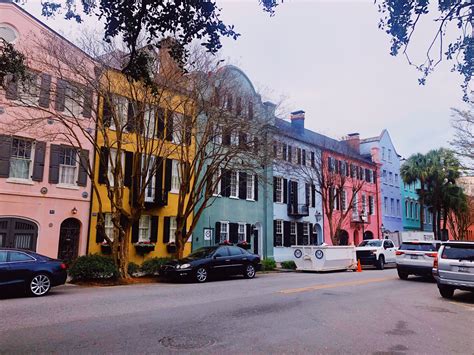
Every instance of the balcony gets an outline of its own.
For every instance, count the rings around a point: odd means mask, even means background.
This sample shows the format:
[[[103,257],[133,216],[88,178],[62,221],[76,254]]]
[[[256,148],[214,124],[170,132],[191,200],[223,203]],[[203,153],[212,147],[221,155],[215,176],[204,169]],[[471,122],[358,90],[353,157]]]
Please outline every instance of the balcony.
[[[362,223],[366,224],[370,223],[370,216],[366,213],[352,213],[351,222],[356,223]]]
[[[288,204],[288,216],[299,218],[307,216],[309,216],[309,206],[306,204]]]

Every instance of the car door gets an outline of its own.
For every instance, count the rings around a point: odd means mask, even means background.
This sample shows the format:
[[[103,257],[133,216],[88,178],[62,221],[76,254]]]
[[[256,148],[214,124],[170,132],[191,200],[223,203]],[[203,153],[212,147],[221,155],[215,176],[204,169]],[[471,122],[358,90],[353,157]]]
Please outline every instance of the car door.
[[[385,252],[386,262],[395,262],[396,260],[396,250],[395,246],[392,241],[388,240],[385,240],[384,242],[384,246]]]
[[[11,282],[11,276],[9,272],[9,267],[7,261],[7,251],[0,251],[0,286],[5,285]]]
[[[230,266],[230,257],[229,253],[228,248],[223,246],[224,247],[219,247],[215,252],[211,261],[211,268],[214,273],[222,273],[227,274],[231,271],[229,270]]]
[[[12,282],[16,284],[29,282],[31,277],[34,272],[34,263],[36,260],[31,256],[23,252],[19,251],[8,251],[8,257],[9,273],[11,274]]]
[[[240,248],[235,246],[229,246],[228,248],[230,255],[230,263],[229,272],[233,274],[240,274],[243,272],[244,264],[244,256]]]

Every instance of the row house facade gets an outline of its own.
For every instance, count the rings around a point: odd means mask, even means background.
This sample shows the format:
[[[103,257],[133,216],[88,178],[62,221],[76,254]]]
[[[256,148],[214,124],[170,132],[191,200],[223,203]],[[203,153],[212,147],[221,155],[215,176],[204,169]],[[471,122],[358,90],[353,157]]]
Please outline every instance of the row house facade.
[[[382,217],[382,228],[385,234],[397,233],[403,230],[402,204],[403,202],[400,186],[401,182],[400,169],[400,157],[397,152],[389,133],[385,128],[379,136],[361,139],[360,149],[362,154],[369,156],[372,148],[377,147],[380,153],[381,165],[380,171],[381,179],[380,189],[381,193]]]
[[[421,222],[420,220],[421,216],[420,209],[422,208],[419,202],[419,197],[417,191],[421,186],[420,182],[418,181],[413,183],[407,184],[401,181],[400,188],[403,202],[402,205],[403,231],[420,231],[421,227]],[[433,232],[433,214],[428,206],[424,205],[424,212],[423,231],[429,232]]]
[[[0,247],[10,247],[28,249],[55,258],[70,260],[86,252],[91,193],[91,186],[85,169],[92,156],[91,143],[77,131],[79,147],[57,134],[61,131],[59,125],[49,118],[48,112],[55,112],[59,115],[67,116],[74,110],[86,125],[93,119],[91,109],[94,100],[91,90],[74,102],[68,99],[64,92],[83,84],[73,74],[57,77],[56,73],[37,59],[39,48],[47,38],[62,45],[84,61],[86,66],[92,64],[92,59],[65,39],[12,2],[0,2],[0,37],[12,44],[27,57],[28,79],[21,81],[16,78],[6,78],[6,91],[0,91]]]

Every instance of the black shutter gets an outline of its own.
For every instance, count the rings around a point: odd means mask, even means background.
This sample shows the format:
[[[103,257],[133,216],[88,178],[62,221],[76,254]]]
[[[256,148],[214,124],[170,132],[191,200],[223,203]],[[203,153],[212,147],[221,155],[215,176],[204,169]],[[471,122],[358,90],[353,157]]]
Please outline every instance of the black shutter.
[[[232,243],[238,243],[238,224],[236,223],[229,223],[229,241]]]
[[[187,233],[187,221],[188,220],[184,219],[184,225],[183,223],[181,238],[185,238],[185,237]]]
[[[46,142],[44,142],[36,141],[35,148],[34,162],[33,169],[32,180],[40,182],[43,181],[44,166],[45,160],[46,146]]]
[[[168,141],[172,141],[173,139],[173,112],[169,110],[167,110],[167,119],[166,136],[166,140]]]
[[[157,242],[158,234],[158,221],[159,217],[157,216],[151,216],[151,229],[150,234],[151,232],[150,238],[150,242],[155,243]]]
[[[247,195],[247,173],[245,172],[239,172],[239,199],[246,199]]]
[[[294,184],[294,190],[293,188],[294,194],[294,204],[297,208],[298,202],[298,183],[297,181],[293,181],[292,184]]]
[[[103,107],[102,118],[102,122],[104,127],[110,127],[112,119],[112,109],[111,109],[109,101],[113,100],[112,99],[111,95],[107,97],[103,97],[102,102],[103,100]]]
[[[215,225],[215,243],[218,244],[220,243],[220,238],[221,224],[220,222],[216,222]]]
[[[156,157],[155,164],[156,164],[155,181],[155,203],[159,203],[162,199],[163,195],[163,159],[160,157]]]
[[[49,175],[49,183],[53,184],[57,184],[59,181],[59,163],[61,147],[60,145],[53,145],[53,143],[50,147],[50,154]]]
[[[306,152],[304,148],[302,151],[302,163],[305,167],[306,163]]]
[[[288,181],[287,179],[283,179],[283,203],[287,204],[288,202]]]
[[[7,80],[6,88],[5,97],[10,100],[16,100],[18,97],[18,80],[11,75],[8,75],[6,80]]]
[[[124,186],[130,188],[132,185],[133,163],[133,160],[134,156],[133,152],[125,151],[125,157],[124,178]]]
[[[135,221],[132,226],[132,231],[131,242],[133,243],[137,243],[139,238],[139,221]]]
[[[309,236],[310,240],[309,244],[312,245],[316,245],[315,240],[315,234],[313,232],[313,224],[311,223],[309,223]]]
[[[315,186],[313,183],[311,186],[311,196],[312,198],[311,203],[311,207],[315,208],[315,199],[316,195],[315,197],[316,192],[315,190]]]
[[[89,161],[89,151],[84,149],[80,151],[79,156],[79,167],[77,185],[85,187],[87,184],[88,173]]]
[[[258,201],[259,188],[258,181],[258,176],[256,175],[254,175],[254,200],[257,201]]]
[[[164,221],[163,236],[163,243],[165,243],[165,244],[169,242],[170,226],[170,217],[164,217]]]
[[[277,239],[276,229],[277,221],[275,220],[273,220],[273,238],[274,242],[273,244],[275,248],[277,245],[276,241]]]
[[[277,188],[277,177],[273,177],[273,202],[277,202],[277,194],[276,190],[277,192],[276,186]]]
[[[315,168],[315,153],[313,152],[311,152],[311,167]]]
[[[4,178],[8,178],[9,176],[10,161],[11,155],[11,150],[12,140],[11,136],[5,135],[0,135],[0,177]]]
[[[98,182],[100,184],[105,184],[107,180],[108,167],[109,163],[109,149],[105,147],[100,147],[99,161]]]
[[[164,137],[165,123],[165,113],[164,109],[159,107],[158,109],[157,107],[157,137],[161,139]]]
[[[229,197],[230,195],[230,179],[231,171],[226,169],[222,169],[221,174],[221,195],[224,197]]]
[[[304,245],[303,242],[303,223],[299,222],[297,222],[297,245]]]
[[[40,93],[39,96],[39,106],[45,108],[49,108],[50,101],[51,81],[51,75],[43,73],[41,75]]]
[[[105,222],[104,214],[102,213],[98,213],[96,227],[96,243],[102,243],[105,239],[105,229],[104,225],[99,225],[98,221],[101,220]]]
[[[291,222],[289,221],[284,221],[283,224],[283,246],[287,247],[291,247],[292,243],[291,242],[291,234],[290,236],[291,230]]]
[[[64,111],[65,105],[65,98],[66,90],[68,83],[62,79],[58,79],[57,81],[56,88],[55,109],[55,110],[60,111]]]
[[[141,161],[139,153],[135,153],[133,157],[133,159],[137,159],[136,166],[135,174],[133,175],[132,176],[132,199],[131,199],[133,206],[138,206],[139,198],[142,193],[143,193],[144,189],[141,188],[142,178],[142,172]]]
[[[166,159],[165,166],[165,191],[170,191],[171,189],[172,170],[172,160],[170,159]]]
[[[84,91],[84,96],[83,109],[82,116],[86,118],[90,118],[92,113],[93,99],[93,92],[91,88],[85,88]]]
[[[231,139],[231,133],[229,129],[224,129],[223,134],[222,140],[222,144],[226,146],[230,145]]]
[[[249,243],[251,240],[252,228],[251,224],[246,224],[246,237],[245,241]]]

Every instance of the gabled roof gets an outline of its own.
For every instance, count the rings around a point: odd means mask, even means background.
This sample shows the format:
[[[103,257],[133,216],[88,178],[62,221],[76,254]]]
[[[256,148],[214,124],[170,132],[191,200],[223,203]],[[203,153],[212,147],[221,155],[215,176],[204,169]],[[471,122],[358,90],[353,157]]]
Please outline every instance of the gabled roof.
[[[394,149],[394,153],[399,157],[402,157],[397,152],[390,135],[387,129],[383,129],[380,134],[380,135],[374,137],[370,137],[362,139],[360,141],[361,144],[376,142],[380,141],[384,135],[385,134],[387,134],[391,142]]]

